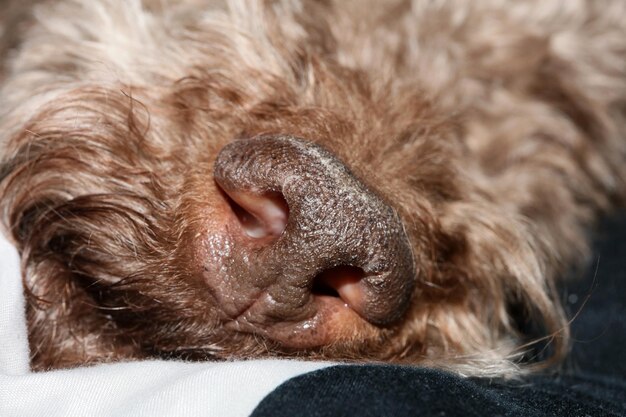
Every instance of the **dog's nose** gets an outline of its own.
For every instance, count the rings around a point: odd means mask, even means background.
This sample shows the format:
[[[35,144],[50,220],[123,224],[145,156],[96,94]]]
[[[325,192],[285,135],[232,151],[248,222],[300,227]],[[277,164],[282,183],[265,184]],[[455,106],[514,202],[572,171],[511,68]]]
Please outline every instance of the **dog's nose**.
[[[223,279],[237,282],[227,288],[221,298],[233,300],[238,307],[235,316],[238,328],[262,333],[287,345],[302,347],[315,346],[328,340],[314,335],[328,334],[328,329],[310,329],[326,325],[321,318],[332,314],[320,310],[339,308],[327,300],[332,296],[372,325],[385,326],[398,320],[407,309],[414,286],[416,272],[409,242],[397,213],[376,194],[354,176],[338,158],[318,145],[291,136],[263,136],[232,142],[221,150],[215,162],[214,179],[229,198],[236,222],[229,233],[233,243],[225,259],[220,260]]]

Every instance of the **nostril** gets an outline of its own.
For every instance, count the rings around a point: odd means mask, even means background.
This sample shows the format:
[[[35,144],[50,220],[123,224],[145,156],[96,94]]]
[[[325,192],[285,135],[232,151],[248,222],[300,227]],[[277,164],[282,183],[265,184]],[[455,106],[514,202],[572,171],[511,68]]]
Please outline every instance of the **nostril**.
[[[320,295],[337,297],[341,299],[352,308],[359,308],[362,303],[362,291],[359,284],[366,274],[361,268],[341,265],[324,271],[316,276],[313,282],[312,291],[314,295]]]
[[[287,203],[282,195],[277,192],[270,192],[258,195],[247,192],[235,191],[227,192],[222,189],[231,208],[238,220],[243,231],[250,237],[257,239],[269,237],[279,237],[283,232],[287,224],[289,213],[289,209]]]
[[[312,288],[311,290],[313,295],[318,296],[328,296],[338,298],[340,298],[339,294],[333,286],[329,284],[328,279],[323,277],[324,273],[315,277],[313,281]]]

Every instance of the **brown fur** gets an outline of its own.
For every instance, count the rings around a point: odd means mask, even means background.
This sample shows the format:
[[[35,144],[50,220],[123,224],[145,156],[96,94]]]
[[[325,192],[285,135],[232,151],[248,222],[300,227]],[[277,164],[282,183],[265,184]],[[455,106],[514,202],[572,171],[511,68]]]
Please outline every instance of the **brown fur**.
[[[554,287],[557,279],[588,255],[587,234],[597,216],[622,200],[625,194],[626,8],[621,0],[554,2],[455,1],[329,2],[214,2],[195,0],[164,2],[58,1],[36,7],[36,23],[24,30],[19,47],[9,52],[0,99],[0,183],[2,223],[21,253],[28,306],[29,339],[34,369],[58,368],[105,361],[159,357],[206,359],[282,356],[411,362],[451,369],[468,374],[512,374],[535,334],[523,334],[519,327],[531,327],[548,339],[553,362],[567,352],[568,325]],[[215,154],[230,141],[262,134],[289,134],[318,143],[336,154],[360,179],[391,203],[400,215],[410,239],[419,276],[409,312],[399,324],[379,329],[374,338],[360,335],[317,349],[294,351],[247,333],[228,332],[192,271],[194,241],[220,197],[211,177]]]

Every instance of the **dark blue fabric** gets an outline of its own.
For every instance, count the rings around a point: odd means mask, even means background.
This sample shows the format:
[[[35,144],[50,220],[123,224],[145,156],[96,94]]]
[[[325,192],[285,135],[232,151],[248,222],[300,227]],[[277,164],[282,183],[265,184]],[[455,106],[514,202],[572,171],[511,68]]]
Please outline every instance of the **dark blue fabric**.
[[[570,281],[562,290],[563,298],[572,317],[577,315],[572,324],[573,347],[571,356],[558,374],[532,376],[520,382],[466,378],[440,371],[416,367],[385,365],[337,366],[296,377],[279,386],[258,405],[252,417],[381,416],[397,417],[420,416],[470,417],[475,416],[626,416],[626,215],[618,219],[607,223],[600,233],[594,259],[583,279]]]
[[[572,324],[573,349],[567,368],[569,372],[587,371],[602,375],[611,375],[626,379],[626,214],[606,224],[599,233],[596,254],[584,278],[568,282],[562,294],[572,318],[579,312]]]
[[[384,416],[394,417],[425,416],[458,416],[463,417],[512,416],[626,416],[626,403],[624,397],[626,386],[623,381],[584,375],[565,377],[536,377],[522,383],[504,382],[463,378],[436,370],[422,368],[382,365],[367,365],[363,366],[336,366],[294,378],[279,387],[261,402],[252,415],[258,417]]]

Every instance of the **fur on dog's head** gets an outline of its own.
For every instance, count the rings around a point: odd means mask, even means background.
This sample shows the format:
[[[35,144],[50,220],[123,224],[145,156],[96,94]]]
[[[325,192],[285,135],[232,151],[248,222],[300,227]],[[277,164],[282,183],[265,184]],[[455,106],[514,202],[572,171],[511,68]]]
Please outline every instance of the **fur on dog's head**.
[[[594,216],[623,185],[623,146],[611,142],[617,127],[607,110],[625,96],[623,74],[603,73],[609,97],[588,88],[598,72],[587,71],[567,44],[566,22],[555,21],[541,32],[519,16],[559,13],[546,7],[522,6],[514,10],[457,4],[409,6],[408,1],[379,10],[354,4],[244,2],[210,6],[190,0],[163,7],[159,1],[106,2],[63,1],[46,5],[8,62],[1,115],[3,157],[0,172],[2,221],[21,253],[28,304],[29,337],[35,369],[150,356],[209,359],[288,355],[312,358],[366,359],[429,364],[475,374],[513,373],[530,337],[520,329],[533,327],[532,336],[549,335],[556,359],[566,351],[568,327],[552,286],[567,264],[586,253],[584,230]],[[312,278],[298,284],[306,290],[286,314],[272,310],[274,324],[291,323],[275,334],[257,323],[238,319],[256,296],[239,294],[268,290],[263,268],[296,274],[330,241],[342,238],[338,229],[315,247],[290,237],[279,255],[264,255],[277,241],[242,243],[231,235],[240,201],[227,189],[230,179],[218,181],[225,145],[243,142],[249,159],[261,152],[259,164],[282,164],[280,158],[298,159],[291,171],[325,163],[320,159],[299,159],[305,152],[322,152],[350,177],[313,177],[303,194],[278,196],[292,220],[309,212],[292,207],[297,198],[319,198],[318,207],[341,206],[341,198],[319,196],[322,191],[350,181],[348,195],[365,192],[368,207],[389,207],[392,214],[379,215],[388,226],[397,216],[412,262],[402,270],[411,290],[407,301],[380,301],[380,310],[396,305],[397,313],[326,314],[332,318],[311,322],[324,308],[310,301],[316,297]],[[323,263],[327,269],[365,266],[343,250],[342,260]],[[600,26],[625,28],[607,12],[596,12]],[[315,331],[294,342],[284,334],[301,332],[310,324]],[[382,249],[390,243],[381,236],[362,241]],[[361,205],[354,206],[327,216],[352,216]],[[616,58],[604,49],[592,58],[603,62]],[[592,12],[571,7],[570,16],[584,16]],[[593,54],[596,39],[589,37],[584,47]],[[274,158],[272,148],[292,147]],[[263,256],[271,263],[249,267]],[[288,223],[284,236],[295,236]],[[344,268],[334,276],[351,276]]]

